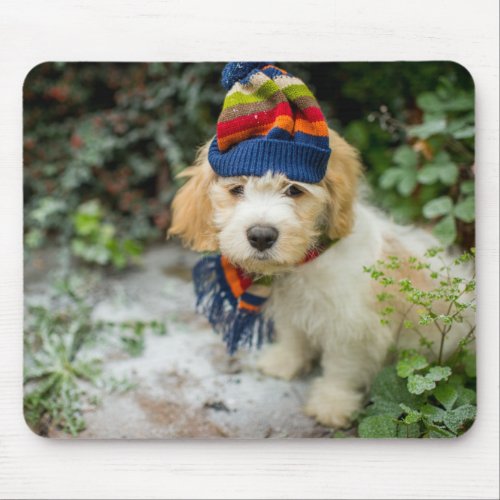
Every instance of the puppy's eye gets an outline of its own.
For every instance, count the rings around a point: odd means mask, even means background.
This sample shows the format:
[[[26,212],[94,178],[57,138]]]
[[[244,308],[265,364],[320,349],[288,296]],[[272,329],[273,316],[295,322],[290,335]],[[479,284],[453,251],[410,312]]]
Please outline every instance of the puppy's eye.
[[[291,197],[295,197],[299,196],[303,194],[303,192],[301,189],[294,185],[290,185],[285,192],[285,195]]]
[[[234,196],[240,196],[244,194],[244,186],[242,185],[237,185],[233,187],[228,191]]]

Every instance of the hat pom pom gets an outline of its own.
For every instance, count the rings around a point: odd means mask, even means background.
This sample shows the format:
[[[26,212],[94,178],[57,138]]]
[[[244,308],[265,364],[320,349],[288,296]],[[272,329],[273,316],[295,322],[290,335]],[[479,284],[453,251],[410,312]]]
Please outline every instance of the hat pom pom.
[[[261,67],[265,65],[270,64],[265,62],[229,62],[224,68],[222,72],[221,82],[223,87],[227,90],[230,90],[235,83],[243,79],[253,70]]]

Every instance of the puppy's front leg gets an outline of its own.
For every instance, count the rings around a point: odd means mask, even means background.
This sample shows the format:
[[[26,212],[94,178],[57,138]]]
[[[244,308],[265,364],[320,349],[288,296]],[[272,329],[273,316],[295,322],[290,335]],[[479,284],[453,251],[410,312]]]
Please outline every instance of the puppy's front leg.
[[[267,375],[288,380],[290,380],[298,375],[307,373],[311,368],[315,353],[304,333],[298,329],[294,328],[289,325],[283,325],[275,324],[277,340],[271,345],[267,347],[261,355],[257,363],[258,369]]]
[[[310,396],[305,408],[305,413],[324,425],[336,428],[343,428],[348,427],[354,414],[362,408],[366,392],[373,377],[382,366],[383,358],[379,353],[369,352],[359,345],[342,345],[325,349],[322,358],[323,375],[314,380],[312,384]]]

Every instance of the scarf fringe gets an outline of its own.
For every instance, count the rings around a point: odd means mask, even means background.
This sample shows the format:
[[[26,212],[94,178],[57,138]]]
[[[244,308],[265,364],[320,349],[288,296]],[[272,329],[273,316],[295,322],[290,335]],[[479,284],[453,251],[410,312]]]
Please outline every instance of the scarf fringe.
[[[238,299],[233,295],[230,287],[225,277],[221,262],[220,256],[205,256],[194,266],[193,275],[198,311],[205,315],[213,328],[217,333],[221,334],[230,354],[234,354],[238,348],[244,345],[251,347],[255,338],[257,347],[260,347],[265,339],[272,340],[273,325],[271,320],[265,318],[261,312],[249,311],[238,307]]]

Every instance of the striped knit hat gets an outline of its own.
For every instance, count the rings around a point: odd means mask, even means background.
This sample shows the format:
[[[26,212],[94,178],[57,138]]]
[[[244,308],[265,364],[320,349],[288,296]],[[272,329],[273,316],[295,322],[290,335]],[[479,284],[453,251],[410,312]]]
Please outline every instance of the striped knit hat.
[[[325,174],[330,153],[327,123],[314,96],[304,83],[284,70],[267,63],[233,62],[227,64],[222,73],[222,85],[228,90],[217,125],[217,134],[210,147],[208,156],[209,162],[216,173],[221,176],[262,176],[268,171],[285,174],[289,179],[300,182],[315,183],[321,181]]]

